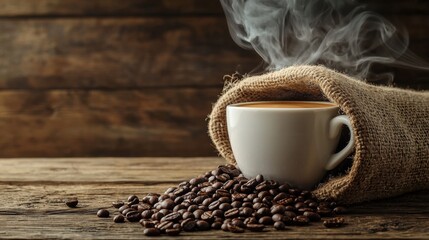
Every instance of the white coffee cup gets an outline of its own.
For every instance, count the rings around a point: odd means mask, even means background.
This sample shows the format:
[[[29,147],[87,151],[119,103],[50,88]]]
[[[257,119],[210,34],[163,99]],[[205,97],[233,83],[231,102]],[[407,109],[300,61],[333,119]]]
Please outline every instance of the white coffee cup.
[[[228,133],[233,153],[238,165],[245,177],[252,178],[261,173],[267,179],[275,180],[283,183],[287,183],[303,189],[310,189],[321,180],[327,170],[332,170],[342,162],[354,150],[354,140],[352,128],[348,117],[344,115],[338,115],[339,107],[329,102],[294,101],[283,101],[279,102],[251,102],[228,105],[226,112]],[[347,125],[351,133],[350,140],[346,147],[337,153],[334,152],[339,142],[340,134],[343,125]]]

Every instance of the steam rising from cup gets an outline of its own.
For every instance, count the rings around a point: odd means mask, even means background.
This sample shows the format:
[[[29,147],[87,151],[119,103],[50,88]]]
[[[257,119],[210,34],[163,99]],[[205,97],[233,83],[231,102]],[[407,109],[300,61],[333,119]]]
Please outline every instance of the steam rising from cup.
[[[386,19],[376,13],[366,10],[365,6],[359,5],[354,0],[220,0],[226,15],[230,32],[233,39],[239,46],[248,49],[254,49],[268,65],[266,70],[271,71],[294,65],[310,65],[321,64],[356,77],[362,79],[375,77],[369,75],[372,63],[377,63],[424,69],[429,70],[426,62],[407,50],[409,42],[408,33],[404,30],[396,27]],[[392,79],[394,75],[386,73],[382,76]]]

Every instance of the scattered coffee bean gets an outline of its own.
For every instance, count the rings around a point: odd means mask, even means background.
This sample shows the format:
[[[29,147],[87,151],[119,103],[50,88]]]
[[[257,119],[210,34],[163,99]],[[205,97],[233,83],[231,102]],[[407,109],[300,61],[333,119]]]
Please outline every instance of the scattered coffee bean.
[[[124,206],[124,202],[122,201],[114,201],[116,202],[112,202],[112,206],[115,208],[119,209],[120,207]]]
[[[336,218],[328,219],[323,221],[323,225],[328,228],[336,228],[341,227],[343,226],[345,222],[344,218],[340,217],[334,217]]]
[[[271,226],[275,229],[282,230],[287,226],[294,225],[303,226],[315,221],[326,220],[322,223],[327,227],[341,227],[344,223],[344,218],[333,218],[325,220],[323,217],[346,213],[346,209],[332,201],[319,201],[312,195],[310,191],[293,188],[287,184],[280,185],[277,181],[265,180],[263,176],[259,175],[251,179],[245,178],[236,167],[229,165],[221,165],[216,169],[167,189],[164,194],[150,193],[140,199],[135,195],[131,195],[124,201],[119,201],[112,202],[112,206],[117,209],[120,214],[114,216],[113,222],[122,222],[126,219],[130,222],[139,222],[145,229],[144,235],[155,236],[162,234],[173,236],[179,235],[181,231],[204,231],[212,229],[220,229],[234,233],[242,233],[247,229],[254,232],[263,231],[266,226]],[[100,209],[96,215],[100,217],[108,217],[110,212],[105,209]]]
[[[120,215],[116,215],[115,217],[114,215],[113,221],[116,223],[124,223],[125,221],[124,216]]]
[[[147,236],[158,236],[162,233],[156,228],[146,228],[145,230],[144,228],[143,234]]]
[[[131,211],[129,212],[125,215],[126,219],[130,222],[138,222],[141,218],[141,213],[137,211]]]
[[[204,231],[208,230],[210,229],[210,225],[207,221],[201,220],[200,220],[196,222],[196,225],[199,230]]]
[[[238,226],[234,225],[230,223],[227,224],[228,230],[229,231],[233,233],[242,233],[244,232],[244,228],[242,228]]]
[[[100,209],[97,213],[97,216],[101,218],[108,218],[110,214],[108,210],[104,209]]]
[[[65,202],[66,205],[70,208],[74,208],[76,207],[78,203],[78,199],[76,198],[70,198],[72,199],[67,199]]]
[[[180,234],[181,230],[178,228],[169,228],[171,229],[166,229],[165,231],[167,235],[172,236],[178,236]]]
[[[192,219],[189,218],[184,220],[181,223],[181,228],[185,231],[189,231],[187,232],[193,231],[196,227],[196,222]]]
[[[285,230],[286,226],[282,221],[277,221],[275,222],[273,227],[277,230]]]

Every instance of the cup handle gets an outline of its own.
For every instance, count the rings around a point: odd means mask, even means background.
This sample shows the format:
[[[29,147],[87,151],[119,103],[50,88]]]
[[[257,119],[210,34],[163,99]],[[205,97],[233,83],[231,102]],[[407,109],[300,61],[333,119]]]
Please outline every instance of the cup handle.
[[[326,166],[325,169],[327,170],[331,170],[338,166],[347,156],[353,152],[354,146],[354,136],[352,127],[350,121],[348,117],[344,115],[339,115],[332,119],[330,122],[329,134],[330,138],[336,138],[340,132],[342,127],[342,125],[346,125],[349,129],[350,133],[350,138],[349,142],[345,148],[344,148],[339,152],[332,155],[328,161]]]

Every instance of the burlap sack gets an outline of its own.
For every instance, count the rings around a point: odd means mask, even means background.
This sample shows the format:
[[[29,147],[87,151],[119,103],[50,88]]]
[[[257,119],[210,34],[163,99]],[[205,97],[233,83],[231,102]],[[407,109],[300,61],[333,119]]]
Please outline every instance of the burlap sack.
[[[314,192],[316,196],[322,199],[329,198],[348,204],[394,196],[407,192],[429,188],[429,92],[419,92],[387,87],[374,86],[352,78],[321,66],[294,66],[260,76],[249,77],[232,84],[223,93],[215,104],[209,118],[209,134],[219,153],[230,163],[235,162],[228,138],[226,120],[226,106],[233,103],[264,100],[328,100],[339,105],[342,111],[349,117],[352,124],[355,137],[355,154],[350,171],[344,175],[332,179],[317,188]]]

